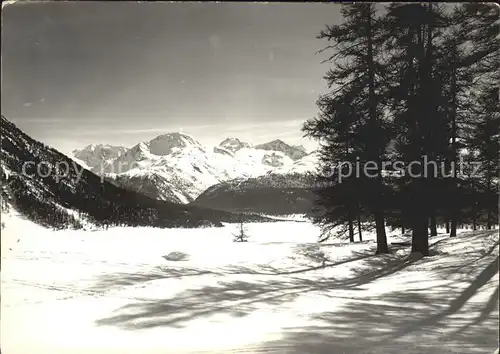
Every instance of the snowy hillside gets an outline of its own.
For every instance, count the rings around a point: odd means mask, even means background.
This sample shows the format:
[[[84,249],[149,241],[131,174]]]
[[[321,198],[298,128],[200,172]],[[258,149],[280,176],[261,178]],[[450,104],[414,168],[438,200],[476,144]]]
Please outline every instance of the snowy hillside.
[[[180,133],[167,133],[159,136],[150,141],[140,143],[111,160],[101,160],[99,167],[93,168],[94,172],[103,174],[110,180],[120,186],[140,192],[157,199],[170,201],[178,203],[188,203],[192,201],[208,188],[219,183],[237,178],[247,178],[261,176],[271,172],[280,174],[297,173],[305,173],[315,169],[315,155],[305,153],[303,148],[290,146],[279,140],[253,147],[237,138],[227,138],[218,146],[206,146],[201,144],[188,134]],[[85,154],[92,154],[91,150],[85,149]],[[99,160],[101,155],[97,154],[94,159]]]
[[[456,239],[441,235],[430,239],[432,257],[410,257],[408,246],[392,246],[393,254],[376,256],[373,235],[366,242],[351,244],[340,242],[317,244],[318,229],[307,222],[284,222],[248,225],[248,243],[231,242],[235,225],[195,230],[139,228],[117,228],[89,233],[74,231],[49,231],[24,220],[15,215],[1,219],[7,223],[2,233],[2,310],[1,333],[2,351],[13,354],[28,353],[141,353],[184,354],[188,353],[361,354],[450,354],[492,354],[498,345],[498,231],[460,232]],[[410,237],[390,235],[389,242],[407,241]]]
[[[289,173],[285,175],[281,174],[268,173],[266,175],[244,179],[235,179],[223,182],[210,187],[193,201],[193,205],[234,212],[250,212],[269,215],[300,214],[312,215],[315,202],[320,188],[314,185],[314,175],[305,173]]]

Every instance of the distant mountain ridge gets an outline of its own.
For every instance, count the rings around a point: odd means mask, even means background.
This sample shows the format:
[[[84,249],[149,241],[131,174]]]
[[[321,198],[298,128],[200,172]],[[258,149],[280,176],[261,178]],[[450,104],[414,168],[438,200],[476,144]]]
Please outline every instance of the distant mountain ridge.
[[[307,154],[303,146],[291,146],[279,139],[253,146],[234,137],[225,138],[218,146],[207,146],[200,143],[192,136],[184,133],[175,132],[160,135],[149,141],[141,142],[129,149],[121,150],[119,155],[111,159],[103,159],[96,149],[87,149],[78,150],[74,157],[85,156],[87,161],[96,161],[100,159],[99,164],[90,166],[93,172],[104,175],[109,181],[119,186],[134,190],[156,199],[185,204],[192,202],[209,187],[231,179],[259,177],[268,173],[287,174],[312,172],[316,167],[316,154]]]
[[[73,150],[72,155],[84,163],[91,168],[100,168],[104,162],[106,163],[118,157],[128,149],[122,146],[118,146],[103,144],[91,144],[80,150]]]
[[[203,206],[226,211],[237,212],[248,212],[272,215],[304,214],[311,215],[313,212],[313,208],[319,188],[315,183],[315,176],[311,173],[296,173],[284,175],[270,173],[265,175],[253,178],[243,179],[236,179],[220,183],[209,188],[193,201],[191,205]]]
[[[293,160],[298,160],[306,156],[307,152],[303,146],[291,146],[279,139],[277,139],[270,142],[262,144],[257,145],[253,148],[266,150],[271,151],[280,151],[284,153]]]

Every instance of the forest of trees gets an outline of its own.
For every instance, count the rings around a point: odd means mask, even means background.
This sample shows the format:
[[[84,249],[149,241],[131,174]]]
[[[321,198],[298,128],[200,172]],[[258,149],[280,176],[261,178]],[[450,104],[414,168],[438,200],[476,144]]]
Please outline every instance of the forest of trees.
[[[429,3],[393,3],[386,5],[371,3],[342,4],[343,23],[327,27],[318,34],[318,39],[328,41],[321,53],[329,56],[323,61],[331,66],[325,76],[329,92],[318,99],[319,115],[303,124],[304,135],[319,140],[321,170],[335,173],[318,173],[317,179],[330,185],[318,194],[314,222],[322,227],[324,240],[333,234],[344,233],[354,242],[356,226],[361,236],[361,220],[375,229],[377,236],[377,253],[389,253],[385,226],[412,232],[412,251],[429,255],[429,236],[437,235],[437,226],[445,226],[451,236],[456,236],[459,225],[469,225],[474,229],[480,228],[492,229],[498,224],[499,142],[499,8],[493,4],[471,3],[457,5]]]

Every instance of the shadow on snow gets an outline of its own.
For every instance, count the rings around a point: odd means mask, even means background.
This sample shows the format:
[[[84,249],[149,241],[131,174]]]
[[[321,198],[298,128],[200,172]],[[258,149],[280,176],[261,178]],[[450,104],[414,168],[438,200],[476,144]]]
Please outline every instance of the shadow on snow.
[[[183,291],[170,298],[139,301],[133,302],[117,310],[113,316],[97,320],[97,325],[111,325],[131,330],[135,330],[166,326],[180,328],[188,326],[190,321],[220,313],[241,318],[265,306],[275,307],[291,303],[301,295],[316,292],[331,299],[353,297],[342,293],[342,290],[361,294],[365,291],[366,295],[344,305],[333,312],[308,315],[313,323],[308,327],[283,329],[284,337],[278,341],[263,343],[266,347],[275,348],[274,353],[300,354],[309,353],[321,354],[344,353],[381,353],[393,347],[408,353],[432,353],[426,344],[440,345],[443,349],[438,353],[489,353],[496,349],[498,334],[498,318],[497,314],[499,289],[497,284],[490,290],[491,281],[498,272],[498,243],[484,252],[465,252],[454,255],[441,253],[439,257],[429,257],[416,262],[404,254],[374,255],[372,249],[352,253],[349,259],[334,262],[326,261],[320,266],[288,271],[266,266],[255,269],[242,266],[233,266],[207,271],[191,268],[169,269],[151,274],[115,274],[98,282],[98,287],[136,286],[151,280],[173,278],[179,279],[206,274],[223,275],[265,275],[254,281],[239,280],[223,282]],[[418,271],[420,267],[432,266],[433,273],[444,282],[424,289],[395,291],[371,297],[365,287],[380,279],[392,275],[412,265],[416,266],[408,270]],[[308,279],[309,272],[337,267],[350,262],[352,272],[348,277],[337,277],[331,272],[317,279]],[[480,289],[491,291],[485,302],[469,301]],[[457,278],[468,285],[464,288],[456,286]],[[494,258],[487,266],[476,266],[479,261],[486,262]],[[459,315],[464,311],[472,315],[468,316]],[[312,253],[317,257],[317,249],[312,249]],[[441,252],[433,248],[434,254]]]

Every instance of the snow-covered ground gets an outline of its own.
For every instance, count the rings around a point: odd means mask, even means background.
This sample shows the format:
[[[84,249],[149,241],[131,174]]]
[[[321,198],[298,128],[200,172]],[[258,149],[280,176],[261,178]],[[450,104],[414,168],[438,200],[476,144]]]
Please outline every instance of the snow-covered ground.
[[[1,217],[6,226],[2,233],[2,284],[1,345],[3,353],[114,353],[277,353],[281,354],[452,353],[492,353],[498,348],[498,231],[461,232],[458,238],[451,239],[442,235],[430,239],[434,255],[420,260],[409,257],[409,248],[405,246],[393,247],[393,254],[374,256],[373,235],[365,235],[367,242],[352,244],[337,242],[316,245],[319,230],[308,222],[285,221],[273,223],[247,225],[250,243],[233,243],[232,239],[238,225],[198,230],[167,230],[143,228],[116,228],[105,231],[51,231],[32,224],[13,214]],[[397,242],[410,239],[393,234],[388,241]]]

